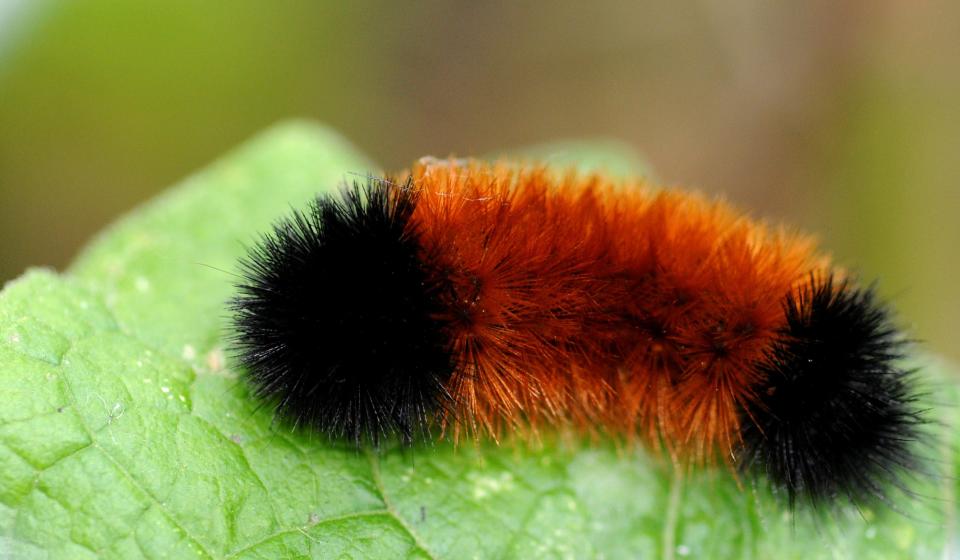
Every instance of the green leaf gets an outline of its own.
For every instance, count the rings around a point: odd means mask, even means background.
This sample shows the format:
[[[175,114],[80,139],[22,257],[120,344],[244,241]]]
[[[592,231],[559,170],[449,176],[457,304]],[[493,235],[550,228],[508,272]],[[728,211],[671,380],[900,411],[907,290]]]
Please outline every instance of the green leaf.
[[[224,301],[229,297],[236,257],[271,221],[315,194],[374,167],[334,133],[309,124],[289,124],[272,130],[118,223],[98,238],[65,275],[37,269],[4,287],[0,300],[0,558],[649,558],[939,558],[955,551],[956,478],[929,477],[915,488],[933,498],[900,500],[910,517],[890,510],[840,513],[830,518],[791,516],[767,493],[736,482],[725,469],[699,469],[696,474],[674,472],[665,459],[609,443],[546,440],[537,446],[514,443],[453,446],[444,443],[407,450],[360,453],[272,423],[270,411],[259,408],[224,354]],[[923,367],[942,405],[934,450],[945,471],[957,474],[957,389],[944,364],[930,362]]]

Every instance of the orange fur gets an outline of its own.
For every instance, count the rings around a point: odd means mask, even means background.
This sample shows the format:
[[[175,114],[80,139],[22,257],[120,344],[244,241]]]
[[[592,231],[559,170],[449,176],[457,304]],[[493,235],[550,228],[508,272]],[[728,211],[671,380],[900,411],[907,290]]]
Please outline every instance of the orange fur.
[[[571,426],[591,433],[603,429],[658,445],[664,442],[672,456],[700,460],[721,452],[728,457],[737,442],[739,404],[750,401],[759,376],[756,366],[784,323],[783,297],[811,271],[826,265],[809,240],[748,220],[725,205],[694,194],[653,190],[642,184],[618,185],[601,176],[555,175],[543,168],[519,169],[503,164],[423,160],[409,172],[419,199],[412,222],[439,273],[453,282],[445,301],[458,368],[447,388],[458,404],[441,421],[457,438],[461,433],[499,437],[510,429],[536,430],[543,425]]]

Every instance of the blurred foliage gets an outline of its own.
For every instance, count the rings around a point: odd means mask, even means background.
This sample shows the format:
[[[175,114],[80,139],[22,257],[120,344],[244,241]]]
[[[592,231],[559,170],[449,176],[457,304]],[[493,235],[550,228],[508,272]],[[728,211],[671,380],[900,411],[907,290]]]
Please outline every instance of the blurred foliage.
[[[660,180],[719,193],[755,214],[818,232],[825,246],[893,299],[906,325],[937,351],[959,357],[951,336],[960,326],[960,301],[954,245],[960,238],[960,158],[955,154],[960,146],[960,4],[948,0],[767,3],[743,0],[703,0],[693,3],[598,3],[584,11],[579,3],[491,6],[437,1],[336,3],[160,0],[8,1],[0,1],[0,279],[13,278],[30,263],[63,266],[87,237],[112,218],[276,120],[292,116],[314,117],[345,132],[378,161],[393,169],[423,155],[478,154],[560,138],[613,137],[643,152]]]

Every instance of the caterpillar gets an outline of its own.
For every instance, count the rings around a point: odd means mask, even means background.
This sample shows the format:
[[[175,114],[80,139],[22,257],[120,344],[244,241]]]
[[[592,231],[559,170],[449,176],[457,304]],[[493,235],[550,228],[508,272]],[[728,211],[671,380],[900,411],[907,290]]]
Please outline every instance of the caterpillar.
[[[231,304],[235,351],[256,396],[275,404],[278,416],[298,426],[360,445],[394,437],[407,444],[439,432],[442,438],[490,437],[560,428],[637,440],[667,451],[674,460],[691,464],[721,459],[739,470],[763,475],[794,502],[801,497],[816,504],[844,496],[857,502],[879,497],[918,463],[913,448],[923,423],[911,372],[899,365],[906,342],[872,288],[861,286],[817,248],[809,237],[749,219],[726,204],[696,194],[638,184],[623,185],[600,174],[555,173],[544,167],[425,158],[400,175],[355,182],[276,222],[240,260],[241,279]]]

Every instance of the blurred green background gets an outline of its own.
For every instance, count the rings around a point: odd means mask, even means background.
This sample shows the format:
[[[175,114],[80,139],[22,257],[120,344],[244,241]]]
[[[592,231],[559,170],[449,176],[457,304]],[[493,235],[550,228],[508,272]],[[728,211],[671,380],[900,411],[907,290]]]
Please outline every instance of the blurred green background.
[[[110,1],[0,0],[0,281],[15,277],[28,265],[64,266],[88,237],[117,216],[276,120],[308,116],[336,127],[388,169],[400,168],[421,155],[480,154],[563,138],[616,138],[644,153],[661,181],[721,194],[752,213],[816,232],[838,259],[878,285],[901,311],[901,320],[928,348],[960,358],[953,336],[960,326],[960,153],[960,1],[853,1],[771,2],[727,0],[595,3],[568,2],[491,4],[429,1],[412,2]]]

